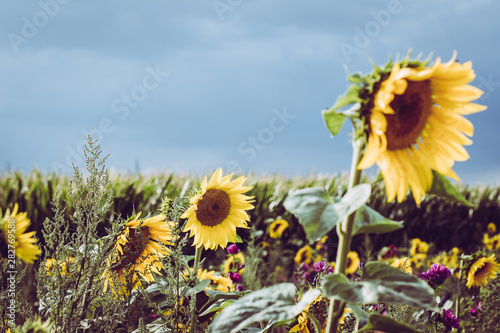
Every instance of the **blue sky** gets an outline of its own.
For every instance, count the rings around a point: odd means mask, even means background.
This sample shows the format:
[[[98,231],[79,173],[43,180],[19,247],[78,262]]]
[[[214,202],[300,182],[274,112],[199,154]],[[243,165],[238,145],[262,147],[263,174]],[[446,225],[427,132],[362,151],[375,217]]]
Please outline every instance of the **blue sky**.
[[[103,151],[110,154],[108,167],[123,171],[183,171],[204,175],[218,167],[243,172],[298,174],[347,172],[350,164],[349,123],[333,140],[322,121],[321,110],[331,106],[347,87],[344,65],[352,72],[371,70],[370,60],[384,65],[389,54],[405,53],[411,47],[414,53],[433,54],[447,61],[456,49],[460,62],[471,60],[477,76],[473,84],[486,92],[478,102],[489,106],[488,110],[468,117],[475,125],[474,144],[467,148],[471,158],[455,165],[454,169],[465,183],[500,184],[499,130],[500,76],[498,35],[500,31],[500,3],[492,0],[464,1],[417,1],[405,0],[344,2],[319,0],[314,2],[277,0],[165,1],[98,1],[54,0],[26,1],[0,0],[0,121],[3,130],[0,170],[68,170],[71,163],[82,164],[81,148],[88,132],[100,139]]]

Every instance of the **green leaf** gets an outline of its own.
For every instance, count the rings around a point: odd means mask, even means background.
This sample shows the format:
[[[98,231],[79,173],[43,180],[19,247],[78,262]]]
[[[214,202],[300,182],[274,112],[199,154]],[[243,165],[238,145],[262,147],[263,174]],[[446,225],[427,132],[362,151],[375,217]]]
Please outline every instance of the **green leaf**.
[[[239,299],[222,311],[215,319],[210,327],[209,332],[228,333],[236,332],[253,323],[258,322],[277,322],[292,319],[301,313],[321,292],[317,289],[310,290],[304,294],[298,303],[295,302],[296,287],[290,283],[283,283],[259,290],[245,296]]]
[[[434,292],[425,281],[418,279],[414,276],[400,271],[382,262],[371,262],[365,265],[362,281],[351,283],[347,279],[343,274],[330,274],[324,277],[322,284],[322,291],[325,296],[339,299],[349,304],[359,305],[364,303],[379,302],[390,302],[406,304],[420,308],[437,310],[434,296]]]
[[[423,333],[423,331],[415,329],[411,327],[397,321],[389,317],[378,314],[372,314],[369,318],[367,324],[356,332],[367,332],[380,331],[388,333]]]
[[[347,117],[344,114],[340,113],[333,109],[328,109],[330,110],[324,110],[323,112],[323,116],[327,127],[334,137],[335,136],[340,132],[340,131]]]
[[[312,243],[320,239],[333,229],[340,221],[364,205],[370,196],[371,188],[369,184],[361,184],[354,187],[345,194],[343,198],[330,198],[324,189],[316,187],[301,189],[291,192],[284,202],[284,207],[298,218],[300,223],[303,225],[307,238]]]
[[[432,169],[433,175],[433,182],[431,188],[428,193],[447,198],[454,200],[460,203],[470,207],[474,207],[474,205],[463,197],[461,194],[455,187],[447,178],[436,171]]]
[[[361,92],[361,87],[357,85],[351,85],[347,90],[345,94],[338,97],[334,105],[331,109],[336,110],[340,108],[345,106],[363,101],[359,96],[360,90]]]
[[[356,211],[355,221],[353,227],[353,236],[358,234],[365,233],[384,233],[393,231],[399,229],[403,227],[403,221],[394,221],[390,219],[384,217],[376,211],[369,207],[364,205]]]
[[[205,280],[201,280],[198,284],[193,287],[187,287],[182,288],[182,290],[180,294],[181,297],[187,297],[187,296],[196,294],[202,291],[208,286],[210,285],[211,280],[209,279],[203,279]]]

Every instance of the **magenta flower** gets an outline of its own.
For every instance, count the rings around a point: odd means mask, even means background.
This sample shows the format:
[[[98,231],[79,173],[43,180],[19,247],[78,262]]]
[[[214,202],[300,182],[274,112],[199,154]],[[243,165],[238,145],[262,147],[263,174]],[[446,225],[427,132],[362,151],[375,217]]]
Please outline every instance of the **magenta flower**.
[[[234,283],[240,283],[241,281],[241,275],[238,273],[229,272],[228,275],[228,276],[232,281]]]
[[[476,305],[472,305],[470,309],[469,310],[469,314],[473,317],[477,317],[480,311],[481,313],[482,311],[482,306],[481,308],[482,302],[483,301],[479,301]]]
[[[322,261],[320,261],[313,264],[313,270],[319,273],[320,272],[333,273],[334,271],[330,265]]]
[[[443,309],[443,322],[447,329],[448,332],[449,330],[450,332],[451,328],[457,328],[457,330],[460,326],[460,320],[452,313],[451,309],[447,310]]]
[[[445,266],[436,264],[432,264],[430,269],[426,272],[420,274],[420,278],[425,280],[428,281],[429,285],[434,289],[439,286],[451,275],[451,271],[447,268]]]
[[[237,246],[236,244],[232,244],[227,247],[227,253],[230,254],[236,254],[240,252],[240,250]]]

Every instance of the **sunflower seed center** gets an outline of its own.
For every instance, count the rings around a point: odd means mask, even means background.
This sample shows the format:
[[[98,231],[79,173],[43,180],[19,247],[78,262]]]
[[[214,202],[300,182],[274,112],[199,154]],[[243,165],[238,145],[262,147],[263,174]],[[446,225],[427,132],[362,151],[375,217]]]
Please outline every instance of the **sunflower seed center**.
[[[391,108],[395,111],[395,114],[385,114],[387,122],[386,136],[387,140],[387,150],[398,150],[410,147],[416,143],[424,130],[428,119],[432,111],[432,93],[429,80],[423,81],[408,81],[407,87],[405,91],[402,95],[395,95],[393,100],[390,104]]]
[[[150,233],[148,227],[142,227],[138,228],[130,228],[127,243],[122,246],[123,255],[118,254],[120,257],[120,259],[112,268],[113,271],[121,271],[132,264],[136,263],[139,258],[144,250],[146,246],[149,241],[149,237]]]
[[[230,211],[231,203],[230,199],[228,194],[222,190],[218,189],[208,189],[198,203],[196,212],[196,216],[199,222],[203,225],[212,227],[217,225],[223,222],[228,216]]]

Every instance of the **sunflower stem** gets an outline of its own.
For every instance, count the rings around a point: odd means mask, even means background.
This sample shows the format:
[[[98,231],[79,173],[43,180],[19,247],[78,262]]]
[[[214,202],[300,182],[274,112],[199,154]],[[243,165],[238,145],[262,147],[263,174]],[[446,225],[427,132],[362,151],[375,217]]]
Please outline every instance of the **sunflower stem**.
[[[192,274],[196,277],[197,277],[198,267],[201,257],[202,250],[202,246],[198,247],[196,247],[195,258],[194,264],[193,267],[193,272]]]
[[[350,249],[354,220],[356,212],[352,212],[347,218],[337,225],[337,232],[339,240],[335,265],[335,273],[337,274],[341,273],[345,275],[346,271],[347,256]],[[348,186],[348,191],[360,183],[362,172],[357,167],[362,157],[362,151],[364,140],[364,138],[360,138],[352,140],[353,152],[349,181]],[[326,332],[331,333],[337,332],[339,321],[344,311],[345,305],[342,301],[330,298],[330,302],[327,323]],[[353,137],[356,138],[356,126],[354,126],[353,133]]]

